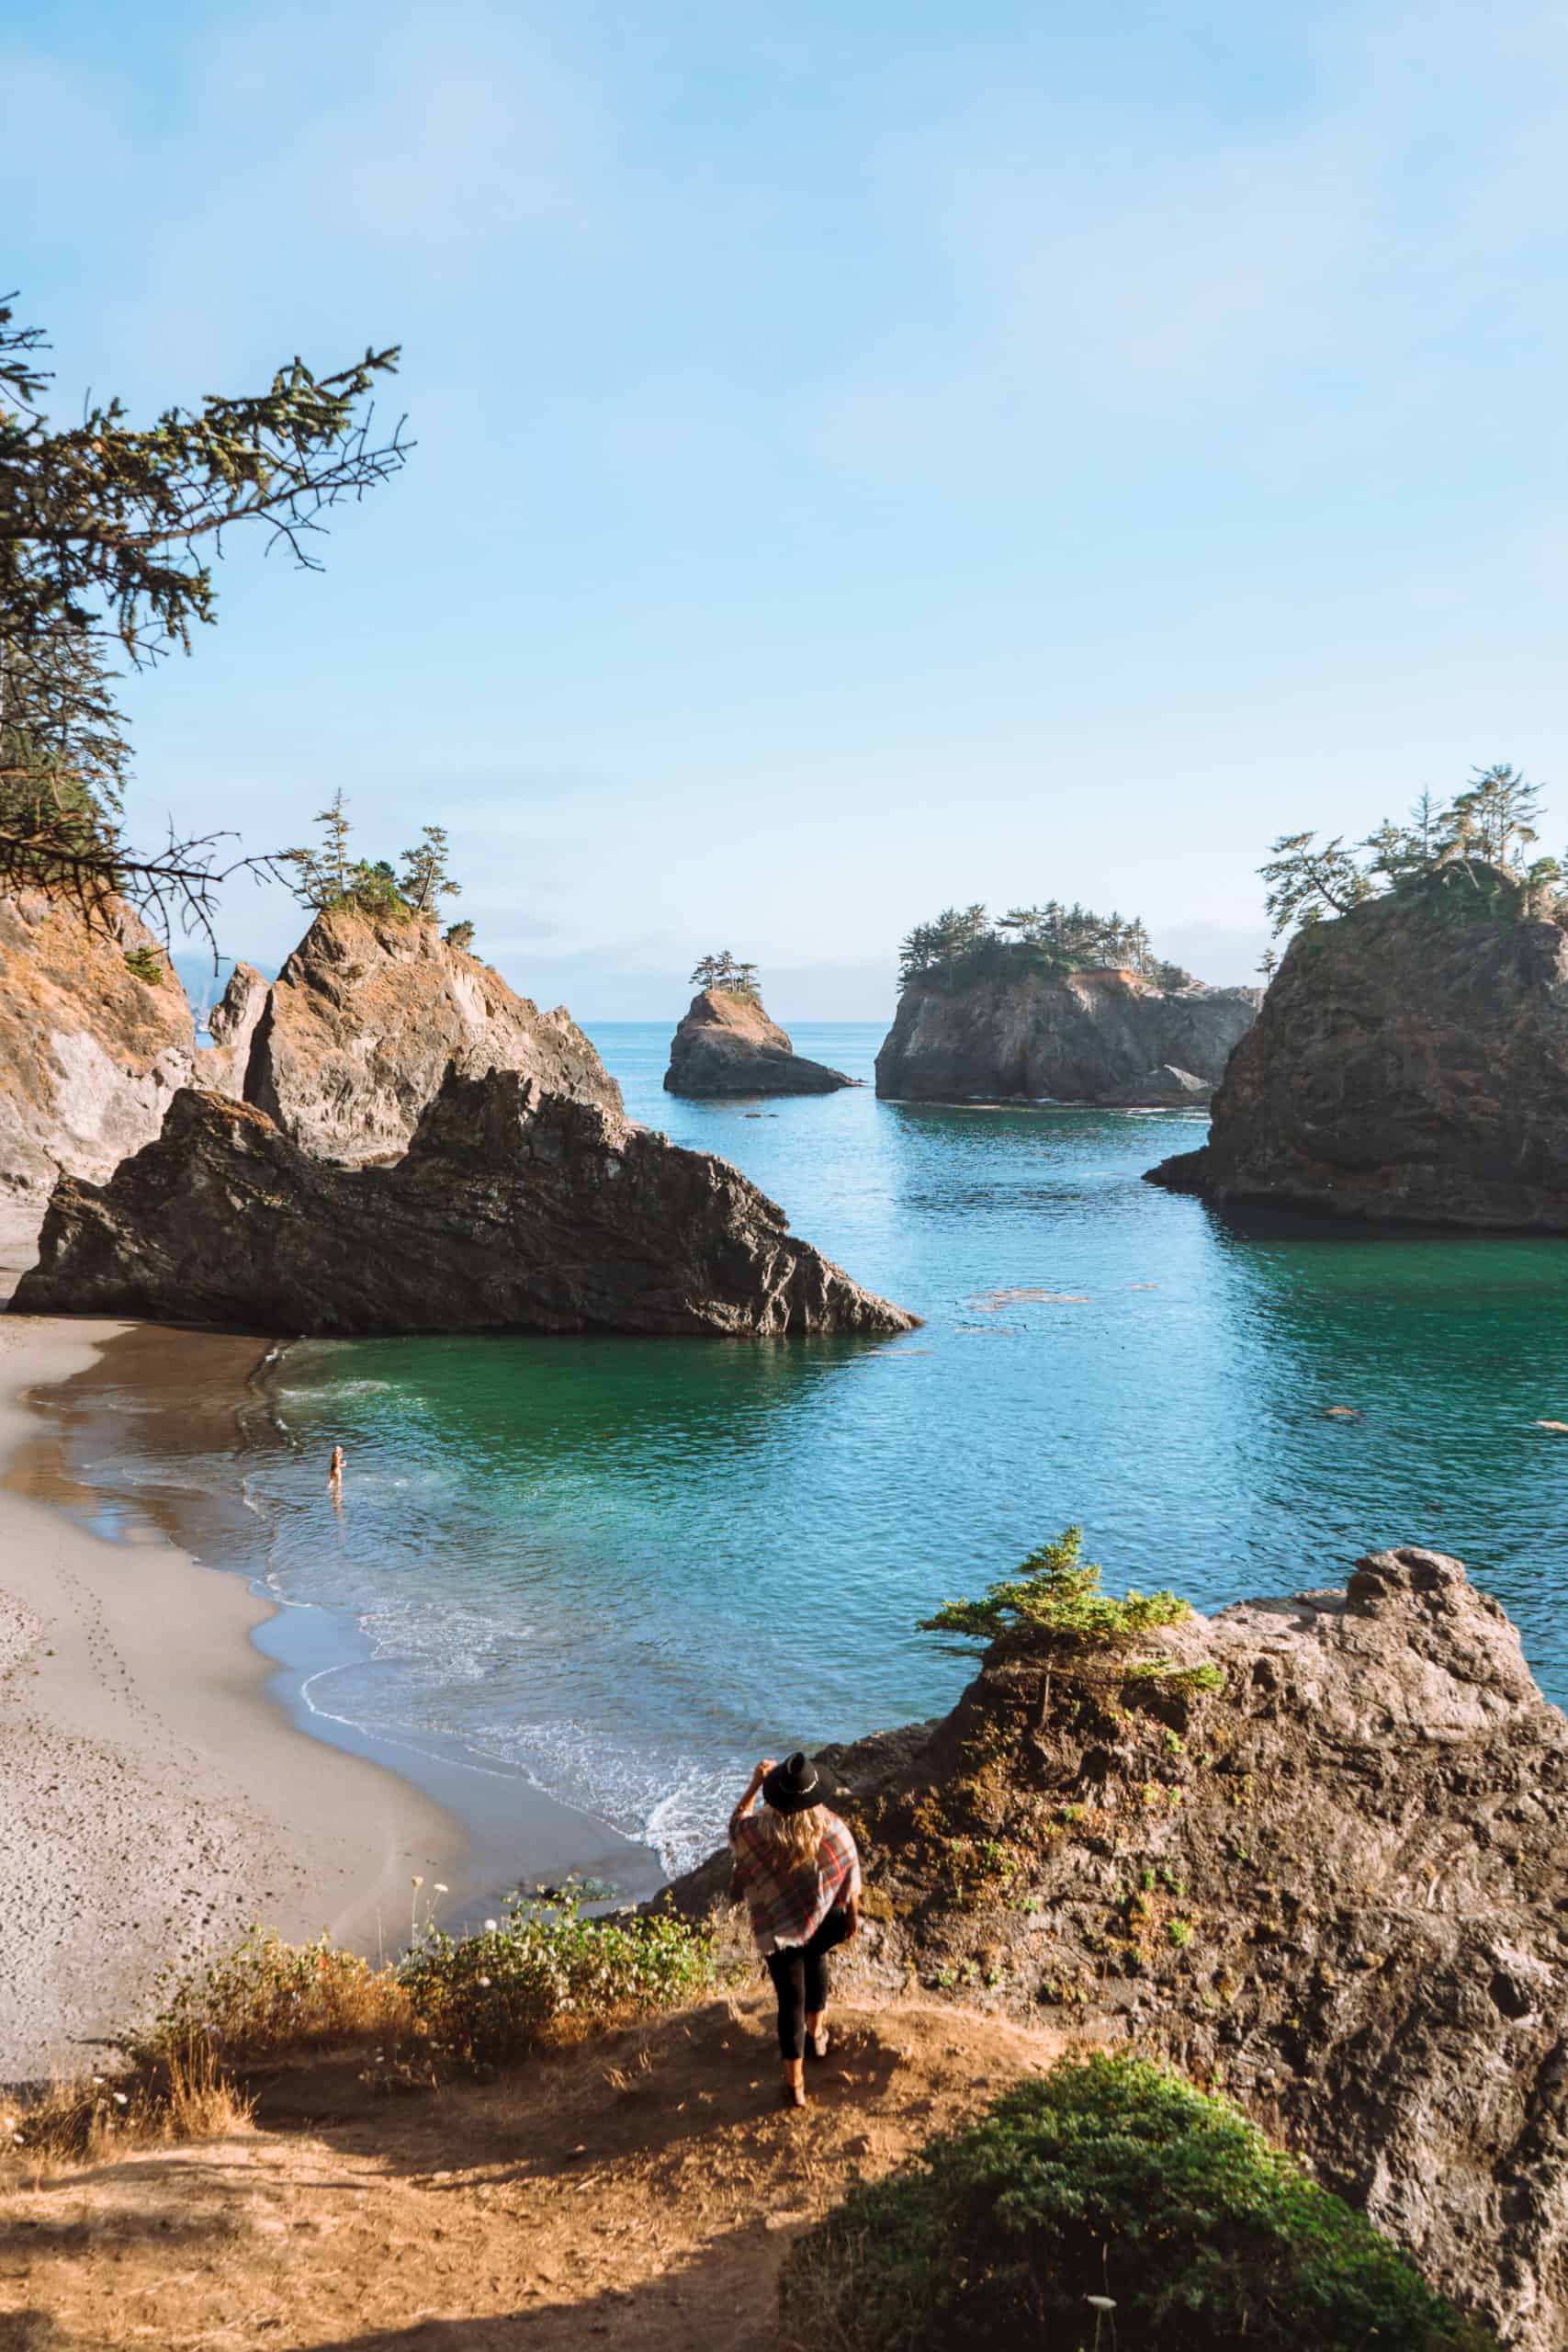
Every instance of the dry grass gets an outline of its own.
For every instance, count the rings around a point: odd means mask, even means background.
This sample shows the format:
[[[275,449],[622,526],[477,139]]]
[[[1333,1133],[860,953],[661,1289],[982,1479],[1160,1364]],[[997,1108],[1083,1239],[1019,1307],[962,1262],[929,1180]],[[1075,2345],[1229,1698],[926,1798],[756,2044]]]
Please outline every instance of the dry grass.
[[[0,2150],[0,2186],[8,2173],[37,2180],[51,2177],[69,2165],[98,2163],[136,2147],[217,2136],[250,2127],[254,2103],[220,2066],[208,2041],[194,2040],[166,2049],[116,2075],[55,2084],[33,2098],[17,2102],[4,2120],[6,2146]]]

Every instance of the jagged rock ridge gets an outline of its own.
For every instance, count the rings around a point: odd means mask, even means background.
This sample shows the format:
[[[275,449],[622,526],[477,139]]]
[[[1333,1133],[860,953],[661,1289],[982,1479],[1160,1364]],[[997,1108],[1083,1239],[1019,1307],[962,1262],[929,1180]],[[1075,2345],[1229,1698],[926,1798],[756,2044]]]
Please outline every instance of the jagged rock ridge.
[[[857,1082],[837,1070],[795,1054],[789,1035],[769,1018],[759,999],[724,989],[707,989],[697,993],[674,1034],[669,1068],[662,1081],[667,1091],[684,1096],[716,1097],[829,1092]]]
[[[1519,2352],[1560,2352],[1568,2331],[1568,1723],[1539,1692],[1505,1612],[1449,1558],[1415,1546],[1364,1557],[1344,1587],[1242,1605],[1145,1637],[1136,1654],[1175,1670],[1218,1665],[1224,1688],[1208,1694],[1096,1652],[992,1661],[942,1721],[824,1752],[867,1856],[866,1967],[891,1992],[913,1982],[962,1987],[965,2001],[1151,2047],[1233,2092],[1387,2232],[1456,2300],[1483,2312]],[[728,1867],[718,1857],[671,1891],[682,1907],[698,1911],[721,1894]]]
[[[473,956],[445,942],[429,922],[373,917],[346,907],[320,914],[283,967],[259,1011],[253,1013],[254,990],[234,1010],[236,1028],[250,1019],[248,1052],[237,1091],[309,1152],[350,1162],[394,1159],[405,1150],[450,1066],[463,1075],[481,1075],[491,1068],[517,1070],[553,1092],[621,1113],[619,1089],[564,1007],[543,1013]]]
[[[783,1212],[724,1160],[680,1148],[607,1107],[545,1091],[536,1080],[511,1070],[466,1079],[452,1069],[398,1162],[354,1167],[311,1156],[255,1107],[192,1088],[176,1095],[162,1133],[99,1187],[62,1179],[43,1225],[39,1265],[20,1283],[14,1304],[20,1311],[126,1314],[287,1333],[355,1334],[473,1329],[612,1330],[758,1336],[907,1330],[917,1319],[867,1292],[788,1229]]]
[[[1502,1228],[1568,1231],[1568,928],[1528,915],[1524,886],[1502,870],[1472,862],[1441,867],[1427,882],[1369,901],[1340,919],[1308,925],[1291,943],[1253,1029],[1239,1046],[1215,1098],[1208,1145],[1150,1170],[1151,1181],[1221,1202],[1255,1202],[1357,1217]]]
[[[1151,1105],[1171,1099],[1166,1064],[1211,1086],[1221,1078],[1231,1052],[1256,1017],[1261,992],[1251,989],[1194,989],[1166,992],[1129,971],[1080,971],[1055,978],[1038,973],[985,978],[950,989],[917,978],[905,987],[890,1033],[876,1058],[876,1091],[884,1098],[938,1102],[1049,1100],[1125,1104],[1145,1081]]]

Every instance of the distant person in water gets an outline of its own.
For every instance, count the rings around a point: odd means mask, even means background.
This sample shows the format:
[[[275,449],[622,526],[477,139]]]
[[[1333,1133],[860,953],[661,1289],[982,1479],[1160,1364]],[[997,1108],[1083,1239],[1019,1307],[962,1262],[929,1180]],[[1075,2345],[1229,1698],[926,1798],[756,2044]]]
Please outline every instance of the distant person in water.
[[[329,1487],[336,1494],[341,1492],[344,1464],[344,1453],[342,1444],[337,1444],[333,1450],[329,1476]]]
[[[778,2040],[784,2070],[781,2096],[785,2106],[805,2107],[804,2059],[826,2057],[830,2041],[823,2019],[829,1991],[829,1953],[858,1932],[861,1869],[854,1839],[845,1824],[823,1804],[817,1769],[802,1751],[781,1762],[760,1761],[730,1820],[728,1836],[735,1860],[730,1893],[748,1906],[753,1939],[772,1979],[778,2001]]]

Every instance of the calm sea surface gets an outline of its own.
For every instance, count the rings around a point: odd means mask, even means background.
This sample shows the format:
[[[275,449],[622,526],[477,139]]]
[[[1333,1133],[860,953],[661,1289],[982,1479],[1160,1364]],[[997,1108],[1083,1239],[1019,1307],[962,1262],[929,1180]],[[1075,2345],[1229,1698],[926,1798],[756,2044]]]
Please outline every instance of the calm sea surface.
[[[1156,1159],[1202,1139],[1201,1119],[1065,1110],[951,1110],[878,1103],[870,1090],[734,1107],[678,1102],[660,1091],[669,1026],[614,1024],[592,1032],[634,1115],[736,1163],[855,1277],[925,1317],[924,1329],[893,1341],[764,1344],[601,1338],[307,1343],[287,1351],[270,1390],[290,1443],[207,1462],[119,1466],[124,1476],[244,1482],[260,1551],[251,1565],[282,1599],[318,1606],[357,1629],[351,1653],[315,1676],[310,1702],[323,1715],[513,1767],[681,1863],[706,1849],[752,1758],[933,1713],[953,1701],[965,1669],[914,1630],[920,1614],[1009,1569],[1043,1534],[1077,1520],[1111,1585],[1169,1583],[1202,1605],[1337,1581],[1366,1548],[1413,1540],[1458,1553],[1513,1614],[1548,1693],[1568,1700],[1563,1501],[1568,1444],[1532,1425],[1568,1418],[1568,1246],[1549,1240],[1379,1238],[1352,1228],[1242,1232],[1139,1180]],[[870,1080],[879,1025],[800,1025],[797,1047]],[[341,1441],[350,1462],[344,1511],[333,1514],[323,1484],[328,1450]]]

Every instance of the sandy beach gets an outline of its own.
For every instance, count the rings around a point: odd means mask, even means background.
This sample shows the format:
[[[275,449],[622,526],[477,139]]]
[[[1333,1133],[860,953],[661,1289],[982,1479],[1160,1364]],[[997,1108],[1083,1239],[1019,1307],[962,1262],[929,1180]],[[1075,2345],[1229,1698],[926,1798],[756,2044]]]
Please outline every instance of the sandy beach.
[[[102,2054],[102,2041],[142,2015],[161,1969],[232,1947],[254,1921],[299,1938],[323,1930],[368,1949],[395,1948],[408,1930],[412,1876],[452,1877],[465,1842],[457,1820],[412,1784],[360,1757],[338,1752],[296,1729],[265,1689],[271,1668],[250,1637],[271,1612],[241,1578],[198,1564],[163,1540],[130,1544],[104,1541],[43,1503],[0,1490],[0,2081],[81,2071]],[[34,1430],[25,1394],[79,1374],[126,1326],[0,1317],[0,1452],[9,1456]]]

